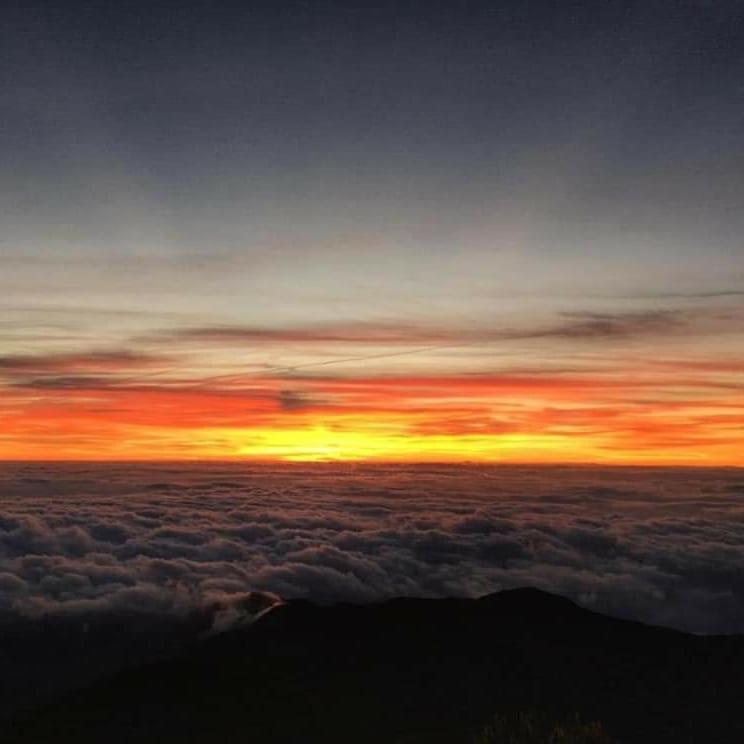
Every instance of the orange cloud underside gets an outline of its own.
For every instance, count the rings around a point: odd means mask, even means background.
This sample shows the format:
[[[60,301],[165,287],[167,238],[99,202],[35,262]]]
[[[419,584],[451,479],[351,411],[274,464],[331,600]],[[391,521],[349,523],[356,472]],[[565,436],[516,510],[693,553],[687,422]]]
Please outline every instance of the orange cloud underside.
[[[56,390],[9,388],[0,391],[0,457],[7,459],[127,459],[238,458],[268,460],[349,460],[650,463],[663,464],[744,465],[744,402],[738,389],[693,378],[666,386],[653,375],[631,378],[582,375],[455,375],[438,377],[402,376],[279,379],[235,378],[220,386],[188,383],[74,385]]]

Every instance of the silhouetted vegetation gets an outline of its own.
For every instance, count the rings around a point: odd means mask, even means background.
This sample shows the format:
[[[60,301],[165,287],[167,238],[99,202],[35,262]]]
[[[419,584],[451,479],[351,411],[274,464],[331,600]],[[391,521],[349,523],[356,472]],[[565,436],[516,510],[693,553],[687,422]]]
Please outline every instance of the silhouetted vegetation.
[[[472,744],[611,744],[611,741],[600,722],[582,722],[581,718],[577,715],[570,719],[557,722],[546,714],[536,711],[521,711],[510,714],[497,714],[491,723],[485,726],[475,738]]]

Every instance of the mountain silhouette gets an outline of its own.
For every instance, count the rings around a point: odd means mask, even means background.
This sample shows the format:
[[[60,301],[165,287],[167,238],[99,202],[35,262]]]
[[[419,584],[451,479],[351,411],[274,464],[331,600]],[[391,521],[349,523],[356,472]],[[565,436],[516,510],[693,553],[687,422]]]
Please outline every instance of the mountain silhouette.
[[[105,682],[79,689],[22,717],[6,728],[3,744],[33,743],[117,744],[123,742],[183,744],[386,742],[468,744],[495,714],[536,709],[557,719],[578,713],[585,720],[599,720],[617,744],[738,744],[744,740],[744,714],[741,710],[741,693],[744,688],[744,637],[702,637],[605,616],[586,610],[563,598],[533,589],[518,589],[474,599],[397,599],[378,604],[321,606],[307,601],[289,601],[270,610],[252,625],[201,640],[169,658],[122,671]]]

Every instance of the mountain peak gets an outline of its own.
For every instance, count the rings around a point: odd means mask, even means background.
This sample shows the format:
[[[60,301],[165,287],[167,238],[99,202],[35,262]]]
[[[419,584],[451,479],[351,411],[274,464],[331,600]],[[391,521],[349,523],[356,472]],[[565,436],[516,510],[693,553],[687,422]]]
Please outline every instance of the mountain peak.
[[[399,599],[372,605],[319,605],[300,599],[276,605],[250,626],[209,639],[175,657],[126,672],[41,711],[6,734],[3,743],[42,742],[173,744],[237,741],[246,735],[246,721],[250,721],[250,739],[275,744],[306,742],[375,744],[384,741],[436,744],[465,744],[502,710],[548,710],[561,718],[579,713],[588,720],[600,720],[614,739],[629,744],[668,744],[689,741],[723,744],[744,740],[744,720],[739,714],[739,692],[744,686],[744,639],[703,638],[606,617],[581,608],[571,601],[532,587],[493,593],[477,599]]]

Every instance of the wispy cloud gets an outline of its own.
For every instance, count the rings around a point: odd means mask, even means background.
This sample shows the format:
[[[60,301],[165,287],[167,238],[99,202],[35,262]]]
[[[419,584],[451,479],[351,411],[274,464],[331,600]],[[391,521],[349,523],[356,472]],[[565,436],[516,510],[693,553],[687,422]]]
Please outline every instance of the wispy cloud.
[[[744,289],[726,289],[703,291],[697,291],[691,290],[686,292],[682,291],[673,292],[660,290],[656,292],[640,293],[634,296],[640,298],[676,299],[723,299],[744,297]]]
[[[599,340],[638,336],[701,332],[696,325],[701,322],[744,323],[744,314],[734,308],[729,314],[720,309],[706,311],[683,309],[656,309],[630,312],[601,312],[579,311],[559,313],[553,320],[523,321],[518,324],[504,322],[496,324],[476,323],[465,325],[390,324],[366,322],[283,327],[233,326],[203,326],[164,330],[140,340],[177,344],[194,342],[219,345],[268,344],[325,344],[374,345],[449,344],[454,343],[473,344],[525,339],[555,338]]]
[[[36,373],[107,372],[115,372],[148,368],[168,362],[164,356],[126,350],[114,350],[77,353],[55,353],[0,356],[0,374]]]
[[[744,315],[734,310],[691,311],[686,309],[610,313],[606,312],[565,312],[550,320],[493,325],[475,324],[461,326],[447,325],[351,323],[285,327],[277,328],[250,326],[203,326],[161,331],[140,340],[177,347],[196,344],[218,347],[254,348],[277,347],[287,354],[297,349],[330,350],[326,358],[267,365],[275,371],[294,371],[309,368],[427,354],[433,352],[526,341],[552,341],[601,343],[650,337],[693,336],[718,330],[744,330]],[[361,347],[369,350],[361,353],[342,353]]]
[[[163,341],[212,343],[217,344],[244,343],[329,343],[376,344],[407,344],[425,341],[431,342],[451,339],[451,331],[427,328],[415,325],[372,323],[341,323],[311,326],[280,328],[249,326],[215,326],[193,327],[160,332],[154,335],[154,339]]]
[[[535,333],[534,337],[601,340],[608,340],[653,335],[663,336],[681,332],[695,332],[688,313],[677,310],[654,310],[623,313],[576,312],[570,313],[563,313],[564,323]]]

